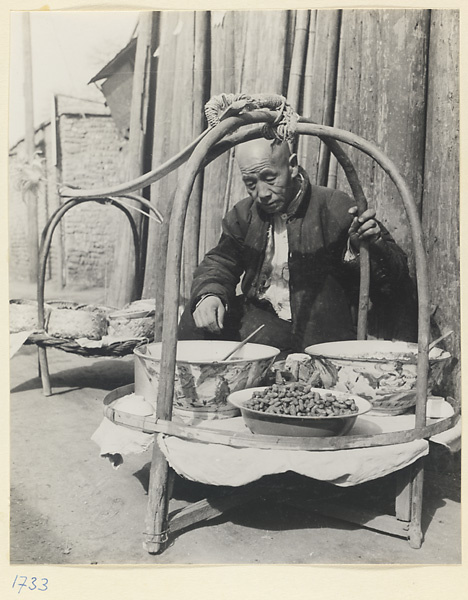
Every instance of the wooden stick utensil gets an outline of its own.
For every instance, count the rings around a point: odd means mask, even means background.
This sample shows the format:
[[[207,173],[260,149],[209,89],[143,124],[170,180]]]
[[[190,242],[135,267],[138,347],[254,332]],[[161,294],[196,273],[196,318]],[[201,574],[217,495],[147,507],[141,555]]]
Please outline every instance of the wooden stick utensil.
[[[266,325],[264,324],[263,324],[250,334],[242,341],[233,348],[226,356],[222,358],[219,362],[222,362],[227,360],[240,349],[254,336]]]
[[[428,351],[432,350],[438,343],[452,334],[453,334],[453,331],[452,330],[444,334],[429,344]]]

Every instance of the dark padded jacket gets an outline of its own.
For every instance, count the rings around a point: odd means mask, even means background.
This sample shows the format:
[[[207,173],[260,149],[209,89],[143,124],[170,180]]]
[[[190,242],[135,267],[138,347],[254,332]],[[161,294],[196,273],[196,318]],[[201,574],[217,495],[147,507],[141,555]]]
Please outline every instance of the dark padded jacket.
[[[356,338],[354,315],[358,297],[359,281],[359,260],[348,262],[343,260],[348,238],[348,230],[353,217],[347,211],[356,203],[345,193],[328,188],[311,185],[305,177],[301,192],[287,210],[287,230],[289,250],[289,283],[293,333],[297,340],[298,350],[314,343]],[[209,293],[217,294],[228,306],[235,294],[237,285],[243,275],[241,286],[245,298],[255,301],[257,281],[264,258],[270,217],[248,197],[236,204],[223,219],[222,234],[217,246],[208,252],[195,272],[191,293],[192,308],[202,295]],[[377,309],[377,320],[387,330],[378,332],[381,337],[414,340],[414,296],[405,300],[405,306],[401,306],[401,293],[412,295],[414,290],[409,276],[406,256],[381,224],[382,239],[370,245],[371,269],[371,302]]]

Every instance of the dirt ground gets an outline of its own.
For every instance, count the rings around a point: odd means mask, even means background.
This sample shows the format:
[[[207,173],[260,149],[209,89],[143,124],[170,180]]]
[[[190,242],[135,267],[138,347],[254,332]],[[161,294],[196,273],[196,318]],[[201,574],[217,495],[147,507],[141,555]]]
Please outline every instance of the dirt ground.
[[[11,361],[11,505],[10,562],[25,564],[244,564],[457,564],[461,562],[460,533],[460,460],[439,447],[432,447],[425,474],[425,497],[423,513],[424,544],[419,550],[411,549],[407,541],[272,501],[267,491],[251,503],[177,535],[161,555],[149,555],[142,547],[146,508],[150,452],[127,457],[117,470],[99,456],[99,449],[90,438],[102,419],[102,401],[108,391],[133,381],[132,359],[88,359],[56,350],[48,351],[53,390],[53,396],[43,397],[38,373],[35,346],[25,346]],[[393,483],[391,477],[345,491],[341,501],[374,502],[386,509]],[[311,496],[333,494],[337,490],[288,473],[270,478],[267,482],[272,490],[300,488]],[[177,478],[170,511],[217,492],[210,487]],[[27,297],[25,291],[17,289],[15,297]]]

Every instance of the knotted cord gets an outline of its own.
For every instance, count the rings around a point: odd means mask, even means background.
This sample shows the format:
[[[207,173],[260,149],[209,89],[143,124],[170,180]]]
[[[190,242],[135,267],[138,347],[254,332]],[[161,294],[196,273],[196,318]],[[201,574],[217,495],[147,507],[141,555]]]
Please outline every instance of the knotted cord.
[[[285,97],[277,94],[256,94],[252,95],[242,94],[227,94],[223,93],[213,97],[205,104],[205,114],[210,128],[214,127],[221,121],[232,116],[236,116],[253,110],[265,108],[270,110],[277,111],[278,115],[273,123],[264,125],[262,131],[263,136],[268,139],[276,139],[282,142],[292,142],[296,134],[296,125],[299,119],[299,115],[292,108]]]

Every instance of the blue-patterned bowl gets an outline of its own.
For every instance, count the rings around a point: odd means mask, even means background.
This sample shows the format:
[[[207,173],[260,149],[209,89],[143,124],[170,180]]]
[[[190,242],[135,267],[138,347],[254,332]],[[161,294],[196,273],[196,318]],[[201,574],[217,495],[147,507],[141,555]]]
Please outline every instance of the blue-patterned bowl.
[[[230,393],[261,384],[263,379],[280,350],[268,345],[248,343],[226,361],[220,360],[239,343],[228,341],[197,341],[179,341],[177,346],[174,401],[174,413],[181,417],[224,418],[238,415],[239,411],[226,401]],[[162,343],[153,343],[135,348],[135,393],[143,395],[147,401],[155,405],[158,392],[161,360]]]
[[[319,370],[324,388],[356,394],[372,402],[372,412],[381,414],[392,415],[402,414],[415,405],[415,393],[417,374],[417,345],[399,341],[373,340],[352,340],[317,344],[306,348],[305,352],[312,357],[315,369]],[[429,354],[430,364],[428,380],[428,394],[441,379],[444,369],[450,359],[450,354],[439,348],[433,348]]]

